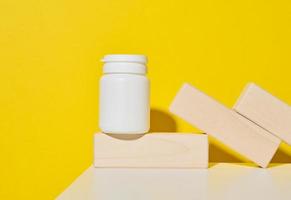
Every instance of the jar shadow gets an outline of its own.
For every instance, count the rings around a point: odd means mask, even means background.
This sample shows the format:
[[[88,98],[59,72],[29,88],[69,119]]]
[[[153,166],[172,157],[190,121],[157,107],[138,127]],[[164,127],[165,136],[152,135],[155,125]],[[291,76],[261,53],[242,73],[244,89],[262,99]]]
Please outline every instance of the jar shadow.
[[[174,118],[167,113],[161,110],[157,109],[151,109],[150,116],[151,116],[150,121],[150,132],[177,132],[177,124]]]
[[[177,130],[177,126],[176,122],[173,117],[172,117],[167,113],[158,109],[151,109],[150,114],[150,129],[149,131],[150,133],[155,132],[176,132]],[[107,134],[107,135],[116,139],[125,140],[136,140],[144,136],[146,134]]]
[[[107,133],[105,134],[113,138],[121,140],[136,140],[144,136],[146,134],[109,134]]]

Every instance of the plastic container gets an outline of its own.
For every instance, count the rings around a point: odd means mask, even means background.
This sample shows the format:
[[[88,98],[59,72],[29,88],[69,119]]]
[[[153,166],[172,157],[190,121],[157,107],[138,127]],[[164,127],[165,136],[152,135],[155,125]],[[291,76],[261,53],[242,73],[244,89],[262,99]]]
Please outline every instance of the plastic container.
[[[99,123],[100,129],[105,133],[118,134],[140,134],[148,132],[150,125],[150,107],[149,96],[150,84],[148,78],[146,77],[147,69],[146,65],[147,61],[146,57],[142,55],[107,55],[101,60],[104,62],[103,71],[104,75],[101,77],[100,84],[99,119],[100,117]]]

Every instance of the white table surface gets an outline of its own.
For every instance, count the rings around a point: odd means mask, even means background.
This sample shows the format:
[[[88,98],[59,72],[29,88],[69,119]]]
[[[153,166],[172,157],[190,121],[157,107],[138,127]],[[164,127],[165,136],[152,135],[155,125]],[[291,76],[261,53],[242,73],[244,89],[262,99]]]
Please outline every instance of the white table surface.
[[[243,200],[254,199],[258,200],[262,199],[267,200],[291,200],[291,164],[284,164],[271,166],[267,169],[257,168],[249,165],[239,164],[227,164],[222,163],[211,165],[209,169],[123,169],[89,168],[56,199],[61,200],[193,200],[197,199],[202,200],[207,200],[211,199],[220,200]]]

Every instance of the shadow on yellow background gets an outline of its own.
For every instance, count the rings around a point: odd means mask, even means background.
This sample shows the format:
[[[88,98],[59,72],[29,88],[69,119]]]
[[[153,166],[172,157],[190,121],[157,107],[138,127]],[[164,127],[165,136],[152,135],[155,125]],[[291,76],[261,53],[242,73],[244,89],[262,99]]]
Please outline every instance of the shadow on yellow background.
[[[246,160],[237,155],[229,149],[226,148],[228,147],[222,147],[222,144],[210,136],[209,137],[210,141],[209,148],[209,162],[228,162],[235,163],[242,162],[246,161]],[[150,132],[177,132],[177,123],[175,119],[169,114],[168,113],[161,110],[156,109],[152,109],[151,112],[151,127]],[[290,153],[283,149],[284,144],[282,144],[281,147],[276,153],[272,160],[272,163],[291,163],[291,158]],[[202,132],[196,131],[193,132],[196,133],[200,133]]]
[[[0,172],[0,199],[53,199],[92,163],[93,134],[98,131],[98,80],[102,72],[99,60],[104,54],[117,53],[131,53],[144,54],[149,57],[149,77],[151,81],[151,103],[154,110],[152,114],[152,131],[200,132],[196,128],[168,113],[168,107],[183,82],[189,82],[229,107],[233,105],[246,83],[251,81],[257,83],[285,101],[291,104],[291,61],[290,57],[291,37],[290,14],[291,2],[287,0],[225,1],[214,0],[198,1],[114,0],[85,0],[81,1],[55,0],[46,1],[42,0],[1,0],[0,5],[0,155],[1,159]],[[217,162],[248,162],[211,137],[210,150],[210,160]],[[283,143],[272,162],[290,162],[291,147]]]
[[[151,112],[151,127],[150,132],[177,132],[177,123],[175,119],[169,114],[166,112],[156,109],[152,109]],[[221,148],[217,142],[216,143],[211,140],[209,148],[210,155],[209,160],[211,162],[241,162],[244,161],[240,159],[234,155],[231,154]],[[201,134],[201,132],[196,131],[192,131],[192,132]]]

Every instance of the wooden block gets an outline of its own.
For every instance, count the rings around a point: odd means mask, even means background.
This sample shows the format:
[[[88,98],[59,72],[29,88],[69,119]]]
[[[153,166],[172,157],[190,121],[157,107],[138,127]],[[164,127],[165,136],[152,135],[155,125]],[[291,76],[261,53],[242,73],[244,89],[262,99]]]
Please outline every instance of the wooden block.
[[[207,135],[199,134],[164,133],[156,133],[146,134],[140,138],[132,140],[125,140],[117,139],[102,133],[95,134],[94,151],[94,167],[132,167],[165,168],[208,168],[208,139]]]
[[[252,83],[247,86],[239,99],[233,109],[239,113],[255,123],[269,131],[290,145],[291,145],[291,110],[290,106],[272,95],[255,84]]]
[[[280,140],[265,130],[261,128],[232,110],[227,108],[202,92],[188,84],[184,84],[180,91],[179,91],[170,108],[171,112],[179,116],[193,125],[227,145],[239,153],[262,167],[266,167],[275,153],[280,143]]]

